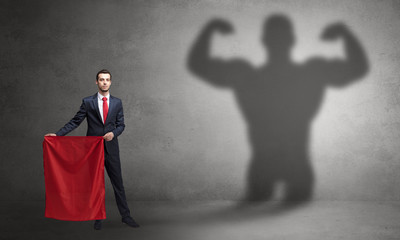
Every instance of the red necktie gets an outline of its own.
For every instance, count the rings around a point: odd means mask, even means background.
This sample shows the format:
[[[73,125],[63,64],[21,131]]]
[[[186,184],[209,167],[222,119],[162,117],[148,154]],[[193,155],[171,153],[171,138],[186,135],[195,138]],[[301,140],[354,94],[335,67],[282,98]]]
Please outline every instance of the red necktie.
[[[105,124],[107,118],[108,110],[107,98],[105,97],[102,98],[103,102],[103,118]]]

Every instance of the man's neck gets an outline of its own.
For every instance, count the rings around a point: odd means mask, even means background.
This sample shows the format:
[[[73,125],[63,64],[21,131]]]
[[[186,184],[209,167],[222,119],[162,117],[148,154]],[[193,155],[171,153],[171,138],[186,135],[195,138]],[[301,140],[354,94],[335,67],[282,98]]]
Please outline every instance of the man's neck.
[[[99,91],[99,95],[100,94],[105,97],[109,95],[109,91],[105,92]]]

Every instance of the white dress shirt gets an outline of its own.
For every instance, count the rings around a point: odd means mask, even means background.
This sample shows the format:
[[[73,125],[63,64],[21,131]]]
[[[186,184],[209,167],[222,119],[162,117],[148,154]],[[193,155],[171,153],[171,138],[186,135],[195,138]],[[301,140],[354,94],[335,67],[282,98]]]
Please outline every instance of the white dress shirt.
[[[103,97],[106,97],[107,99],[107,104],[109,107],[109,99],[110,95],[109,94],[106,96],[104,96],[99,93],[98,94],[98,103],[99,111],[103,122],[104,124],[103,109]]]

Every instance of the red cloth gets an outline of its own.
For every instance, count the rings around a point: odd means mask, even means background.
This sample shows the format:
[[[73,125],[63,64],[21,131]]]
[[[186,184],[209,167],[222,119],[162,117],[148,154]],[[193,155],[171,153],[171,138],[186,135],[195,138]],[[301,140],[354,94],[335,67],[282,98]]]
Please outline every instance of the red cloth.
[[[106,219],[105,203],[104,164],[104,145],[102,137],[89,136],[85,137],[71,136],[45,136],[43,143],[43,152],[46,198],[45,217],[62,220],[75,221],[82,221],[100,219]]]

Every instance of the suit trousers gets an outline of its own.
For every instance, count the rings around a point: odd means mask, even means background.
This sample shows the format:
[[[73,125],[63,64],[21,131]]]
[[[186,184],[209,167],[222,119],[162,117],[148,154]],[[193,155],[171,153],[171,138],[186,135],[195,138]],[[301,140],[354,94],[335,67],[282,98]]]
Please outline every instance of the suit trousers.
[[[130,216],[130,211],[127,203],[125,191],[123,184],[119,155],[111,154],[108,153],[106,147],[105,150],[105,167],[113,188],[116,201],[118,209],[122,217],[123,218],[129,216]]]

